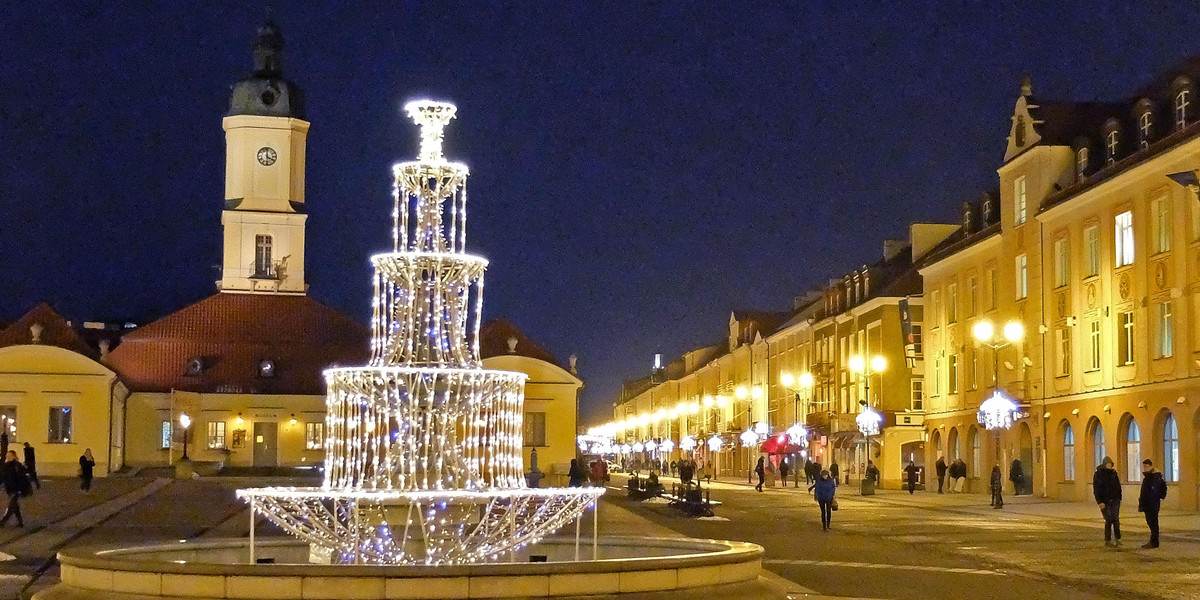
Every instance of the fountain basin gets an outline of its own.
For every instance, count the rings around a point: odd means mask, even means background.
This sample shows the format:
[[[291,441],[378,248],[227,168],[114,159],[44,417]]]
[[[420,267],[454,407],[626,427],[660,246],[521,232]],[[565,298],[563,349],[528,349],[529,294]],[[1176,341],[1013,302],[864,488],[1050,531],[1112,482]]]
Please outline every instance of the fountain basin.
[[[258,559],[275,559],[274,564],[250,564],[248,539],[231,539],[169,543],[142,546],[70,549],[59,553],[62,582],[33,596],[38,600],[131,600],[135,598],[243,599],[398,600],[469,598],[560,598],[596,595],[603,597],[672,598],[710,597],[715,589],[742,598],[780,598],[777,588],[759,579],[763,549],[753,543],[677,538],[600,537],[596,542],[597,558],[593,561],[591,538],[580,540],[578,561],[575,538],[552,537],[513,555],[513,562],[437,566],[417,565],[333,565],[308,563],[309,545],[297,539],[260,539],[255,546]],[[533,555],[545,556],[546,562],[528,562]]]

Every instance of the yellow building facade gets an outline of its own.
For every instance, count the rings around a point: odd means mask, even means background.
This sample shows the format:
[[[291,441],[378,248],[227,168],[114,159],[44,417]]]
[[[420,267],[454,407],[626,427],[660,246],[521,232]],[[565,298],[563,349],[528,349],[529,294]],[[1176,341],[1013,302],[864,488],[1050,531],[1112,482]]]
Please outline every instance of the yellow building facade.
[[[1012,459],[1021,460],[1031,493],[1075,500],[1090,498],[1092,473],[1104,456],[1113,458],[1129,495],[1136,496],[1143,459],[1151,459],[1169,480],[1168,506],[1196,510],[1200,480],[1197,438],[1200,362],[1200,214],[1194,181],[1200,161],[1200,113],[1192,106],[1194,73],[1182,68],[1146,88],[1129,101],[1107,105],[1041,100],[1026,82],[1015,105],[1004,164],[1000,167],[998,203],[982,221],[967,227],[922,267],[928,306],[928,348],[940,361],[941,380],[930,389],[929,456],[963,456],[972,476],[985,477],[992,464],[1002,464],[1006,486]],[[998,350],[999,377],[993,385],[991,349],[972,339],[971,328],[984,317],[998,323],[1014,320],[1024,325],[1025,338]],[[980,430],[975,413],[996,386],[1022,406],[1013,427],[996,434]],[[948,362],[956,356],[961,366],[954,373]],[[972,487],[983,492],[984,481],[975,480]]]

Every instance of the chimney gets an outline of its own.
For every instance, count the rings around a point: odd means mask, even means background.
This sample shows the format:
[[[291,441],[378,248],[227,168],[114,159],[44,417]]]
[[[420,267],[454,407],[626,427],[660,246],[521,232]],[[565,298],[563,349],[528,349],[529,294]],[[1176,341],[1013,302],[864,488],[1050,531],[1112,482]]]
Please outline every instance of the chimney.
[[[573,376],[578,374],[577,368],[577,364],[578,358],[574,353],[568,358],[569,366],[569,371]]]
[[[885,261],[890,261],[901,253],[909,244],[907,240],[899,239],[885,239],[883,243],[883,257]]]
[[[519,340],[515,336],[507,338],[507,342],[509,353],[515,353],[517,345]]]
[[[41,334],[45,328],[39,323],[34,323],[30,326],[31,340],[31,344],[41,344]]]

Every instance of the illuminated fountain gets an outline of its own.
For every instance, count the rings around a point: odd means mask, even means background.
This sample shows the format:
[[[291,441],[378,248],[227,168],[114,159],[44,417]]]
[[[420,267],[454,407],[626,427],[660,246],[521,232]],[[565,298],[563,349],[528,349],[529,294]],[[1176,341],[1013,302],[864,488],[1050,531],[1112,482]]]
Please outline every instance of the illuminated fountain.
[[[333,562],[385,564],[465,563],[499,559],[500,555],[534,542],[580,516],[605,488],[527,489],[521,452],[525,374],[483,369],[479,351],[479,330],[486,259],[466,253],[466,165],[446,160],[442,150],[443,129],[457,112],[453,104],[419,100],[404,107],[421,129],[420,159],[394,165],[393,252],[375,256],[372,356],[369,366],[328,369],[325,484],[318,488],[270,488],[238,490],[257,512],[330,556]]]

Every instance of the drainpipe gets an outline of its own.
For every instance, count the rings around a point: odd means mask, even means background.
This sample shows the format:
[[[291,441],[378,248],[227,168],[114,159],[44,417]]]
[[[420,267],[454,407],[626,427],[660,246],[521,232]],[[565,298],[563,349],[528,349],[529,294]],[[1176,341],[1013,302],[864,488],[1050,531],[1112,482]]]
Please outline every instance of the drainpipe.
[[[1048,329],[1039,323],[1039,333],[1041,337],[1041,366],[1042,378],[1041,382],[1042,390],[1042,410],[1038,417],[1041,423],[1042,435],[1041,460],[1042,466],[1042,490],[1041,497],[1048,498],[1048,449],[1049,443],[1047,421],[1045,415],[1047,411],[1046,399],[1047,393],[1046,387],[1047,383],[1046,354],[1046,333]],[[1046,321],[1045,283],[1046,279],[1046,264],[1043,241],[1044,229],[1044,223],[1039,220],[1039,237],[1038,244],[1041,251],[1042,275],[1042,293],[1039,294],[1040,298],[1042,321]]]

